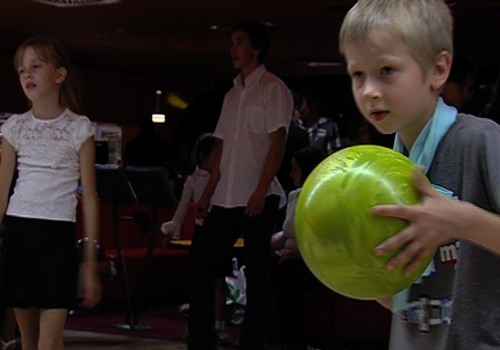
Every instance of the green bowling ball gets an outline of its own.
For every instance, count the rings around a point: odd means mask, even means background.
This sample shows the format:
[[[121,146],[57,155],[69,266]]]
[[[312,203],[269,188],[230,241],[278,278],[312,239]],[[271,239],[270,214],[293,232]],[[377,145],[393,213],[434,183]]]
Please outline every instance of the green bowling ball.
[[[432,259],[432,253],[422,267],[410,276],[404,276],[404,266],[388,272],[385,265],[398,251],[393,251],[382,256],[376,256],[374,251],[375,247],[404,228],[406,223],[401,219],[373,216],[370,211],[373,206],[381,204],[418,204],[420,199],[414,187],[414,176],[412,170],[415,166],[406,156],[387,148],[371,145],[360,145],[343,149],[329,156],[318,165],[308,177],[303,186],[297,202],[295,222],[297,239],[300,252],[305,262],[314,275],[325,285],[340,294],[355,299],[375,299],[392,295],[406,288],[420,276]]]

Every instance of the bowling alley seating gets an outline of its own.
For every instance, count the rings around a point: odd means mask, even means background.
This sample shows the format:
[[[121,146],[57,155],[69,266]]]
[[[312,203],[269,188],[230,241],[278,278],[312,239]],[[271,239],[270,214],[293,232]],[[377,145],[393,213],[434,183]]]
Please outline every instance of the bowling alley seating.
[[[150,266],[146,272],[144,272],[144,260],[151,235],[151,223],[152,215],[149,208],[136,203],[119,207],[119,215],[124,219],[119,222],[119,230],[123,252],[126,263],[130,288],[133,298],[136,291],[136,287],[142,277],[143,273],[147,273],[143,290],[143,307],[165,303],[173,305],[184,302],[187,295],[187,280],[186,269],[189,250],[176,248],[163,248],[160,243],[164,237],[160,232],[157,236]],[[99,242],[105,250],[107,257],[115,262],[116,274],[113,278],[102,279],[103,293],[101,304],[110,306],[123,304],[125,297],[123,271],[120,262],[113,233],[113,212],[111,207],[105,203],[99,203],[100,231]],[[194,211],[191,207],[182,228],[182,239],[190,239],[194,228]],[[171,219],[176,207],[159,209],[159,222],[162,223]],[[77,234],[79,238],[83,235],[80,204],[78,209]]]

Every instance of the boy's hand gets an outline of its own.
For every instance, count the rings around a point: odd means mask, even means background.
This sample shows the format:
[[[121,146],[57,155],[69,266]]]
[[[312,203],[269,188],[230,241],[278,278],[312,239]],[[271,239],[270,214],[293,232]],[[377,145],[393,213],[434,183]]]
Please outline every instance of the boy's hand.
[[[409,275],[414,272],[437,247],[453,238],[461,230],[460,218],[457,214],[461,202],[449,199],[436,191],[425,180],[421,170],[416,167],[415,176],[415,186],[421,197],[421,205],[383,205],[375,206],[372,211],[374,215],[399,218],[408,222],[408,225],[397,234],[383,242],[375,248],[376,255],[381,256],[395,249],[402,249],[399,253],[387,263],[387,269],[392,270],[400,265],[405,265],[405,274]]]

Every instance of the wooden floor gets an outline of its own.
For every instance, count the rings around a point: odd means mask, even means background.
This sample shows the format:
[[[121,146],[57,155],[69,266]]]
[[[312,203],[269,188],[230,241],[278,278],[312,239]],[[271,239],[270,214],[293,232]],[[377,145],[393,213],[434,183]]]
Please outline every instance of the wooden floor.
[[[64,349],[67,350],[187,350],[187,346],[185,343],[155,339],[143,338],[93,332],[69,330],[64,330]],[[349,345],[336,347],[329,347],[326,349],[351,350],[376,350],[387,349],[380,346],[348,346]],[[265,350],[274,350],[283,349],[278,345],[273,345],[266,343]],[[219,347],[219,350],[234,350],[238,348],[234,346]],[[20,343],[20,339],[17,339],[16,349],[21,349]],[[322,350],[315,347],[308,346],[307,350]]]
[[[153,339],[141,338],[125,336],[91,332],[68,330],[64,330],[64,346],[65,350],[87,350],[91,349],[108,350],[187,350],[186,344],[177,342],[168,341]],[[231,350],[236,348],[227,346],[219,349],[223,350]],[[17,340],[16,350],[21,348],[19,339]]]
[[[89,349],[116,350],[134,350],[138,349],[143,350],[186,350],[187,348],[185,344],[160,340],[129,337],[128,336],[112,335],[99,333],[85,332],[68,330],[64,332],[65,344],[65,349],[70,350],[85,350]]]

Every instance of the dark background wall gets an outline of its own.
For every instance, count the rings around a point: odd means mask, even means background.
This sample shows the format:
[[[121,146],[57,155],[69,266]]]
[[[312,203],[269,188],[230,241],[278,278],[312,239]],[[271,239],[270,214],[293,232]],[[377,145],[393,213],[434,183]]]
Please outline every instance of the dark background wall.
[[[156,125],[157,133],[171,145],[174,152],[178,150],[183,140],[191,144],[199,133],[213,130],[215,126],[224,94],[232,86],[232,80],[227,78],[215,79],[197,78],[195,74],[181,79],[167,76],[160,77],[134,74],[89,66],[75,66],[80,78],[83,95],[83,104],[84,112],[92,121],[117,124],[122,127],[123,144],[137,134],[141,118],[150,115],[156,106],[155,90],[161,89],[165,97],[168,93],[175,93],[188,103],[189,107],[183,110],[174,108],[164,103],[167,119],[166,123]],[[324,113],[334,116],[342,115],[346,119],[358,118],[352,99],[348,78],[344,75],[281,76],[291,89],[305,89],[316,91]],[[13,67],[11,53],[0,53],[0,112],[16,113],[25,111],[29,108]]]

